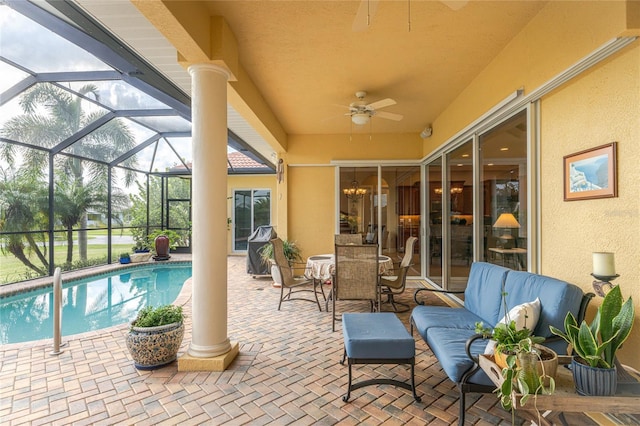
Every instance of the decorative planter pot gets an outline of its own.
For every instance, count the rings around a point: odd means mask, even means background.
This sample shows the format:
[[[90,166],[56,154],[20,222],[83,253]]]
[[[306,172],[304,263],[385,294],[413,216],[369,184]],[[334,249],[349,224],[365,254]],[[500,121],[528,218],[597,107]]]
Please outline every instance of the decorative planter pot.
[[[136,368],[142,370],[151,370],[159,368],[168,364],[176,360],[178,351],[182,342],[184,333],[184,324],[181,322],[155,327],[132,327],[126,338],[126,344],[132,356]]]
[[[551,377],[555,378],[558,364],[558,355],[551,349],[542,345],[536,344],[535,347],[542,352],[546,352],[548,355],[541,360],[537,360],[536,367],[538,376],[542,376],[544,370],[544,375],[548,377],[545,378],[544,385],[549,387],[549,377]],[[501,368],[507,368],[506,358],[508,354],[498,351],[497,350],[494,354],[495,363]],[[517,359],[515,364],[520,365]]]
[[[150,259],[152,255],[151,253],[147,251],[148,252],[134,253],[130,255],[131,263],[137,263],[146,262]]]
[[[273,282],[272,286],[276,288],[280,288],[282,285],[282,279],[280,273],[280,271],[278,267],[272,259],[271,268],[271,275],[274,282]]]
[[[170,258],[169,251],[169,238],[164,235],[158,235],[154,241],[156,253],[154,257],[155,260],[166,260]]]
[[[573,357],[571,365],[576,392],[581,395],[592,396],[612,396],[616,393],[617,387],[617,371],[615,366],[610,369],[597,368],[589,366],[578,361]]]
[[[127,264],[131,263],[131,259],[129,258],[120,258],[119,261],[120,264]]]

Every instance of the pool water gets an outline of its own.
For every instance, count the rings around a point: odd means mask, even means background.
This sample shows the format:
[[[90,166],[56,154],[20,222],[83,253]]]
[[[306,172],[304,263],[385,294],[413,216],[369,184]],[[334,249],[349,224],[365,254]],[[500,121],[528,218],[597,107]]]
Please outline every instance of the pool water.
[[[65,336],[104,328],[130,322],[134,319],[140,309],[148,305],[155,306],[174,303],[184,283],[192,274],[191,264],[173,264],[141,266],[69,282],[63,282],[62,335],[64,341]],[[51,338],[53,334],[53,288],[49,287],[0,299],[0,344],[14,343]]]

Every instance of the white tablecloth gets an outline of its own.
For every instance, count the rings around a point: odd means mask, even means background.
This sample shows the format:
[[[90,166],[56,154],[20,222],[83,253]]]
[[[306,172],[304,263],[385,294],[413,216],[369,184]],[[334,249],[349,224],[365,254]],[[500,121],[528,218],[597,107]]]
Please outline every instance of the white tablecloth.
[[[320,255],[310,256],[307,260],[305,274],[306,278],[311,278],[319,280],[323,282],[330,280],[335,271],[335,265],[334,254],[324,254]],[[378,260],[379,262],[379,273],[383,275],[387,271],[393,269],[393,263],[391,257],[380,255]]]

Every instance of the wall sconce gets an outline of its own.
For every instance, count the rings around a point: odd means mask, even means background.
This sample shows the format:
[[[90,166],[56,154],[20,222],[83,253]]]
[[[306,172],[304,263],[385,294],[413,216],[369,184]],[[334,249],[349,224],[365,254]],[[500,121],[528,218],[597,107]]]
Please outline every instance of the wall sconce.
[[[278,161],[276,168],[277,180],[278,183],[282,183],[284,176],[284,167],[283,160],[281,157]]]
[[[599,296],[604,297],[606,293],[613,287],[611,281],[620,276],[615,273],[615,268],[614,253],[610,252],[593,252],[593,272],[590,274],[597,280],[592,282],[594,290]]]

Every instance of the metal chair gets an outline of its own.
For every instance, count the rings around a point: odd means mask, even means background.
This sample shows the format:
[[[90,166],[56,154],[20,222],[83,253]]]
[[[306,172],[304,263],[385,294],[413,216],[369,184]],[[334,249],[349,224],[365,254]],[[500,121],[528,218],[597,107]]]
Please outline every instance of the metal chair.
[[[380,296],[378,284],[378,274],[379,270],[378,259],[378,245],[335,244],[335,271],[331,295],[332,303],[332,330],[335,331],[335,322],[341,320],[336,315],[336,301],[353,300],[365,300],[370,302],[370,311],[379,310],[380,302]]]
[[[273,250],[274,260],[282,278],[281,293],[278,308],[280,310],[282,302],[300,300],[316,303],[320,311],[322,311],[318,298],[317,283],[315,279],[296,276],[294,270],[305,270],[304,266],[295,267],[290,264],[284,253],[283,241],[279,238],[275,238],[270,241],[273,246]],[[313,293],[315,300],[309,298],[299,297],[291,297],[295,293],[301,293],[304,292],[309,292]]]
[[[393,270],[394,276],[381,276],[380,278],[381,294],[387,296],[387,300],[383,303],[389,303],[395,312],[407,312],[410,308],[409,304],[398,302],[394,299],[394,295],[402,294],[405,290],[406,286],[406,278],[410,267],[414,249],[414,246],[417,240],[417,237],[409,237],[406,242],[405,253],[403,258],[398,267]],[[398,309],[397,305],[401,306],[402,310]]]

